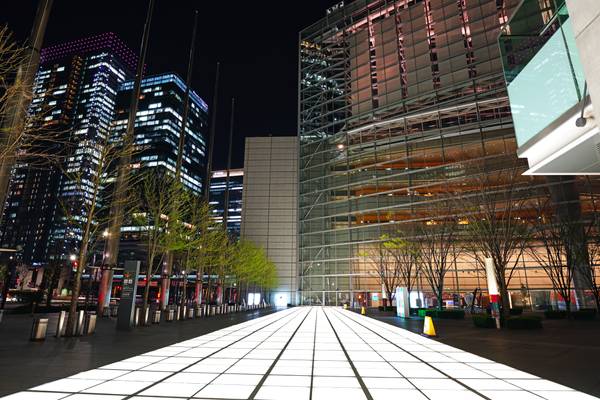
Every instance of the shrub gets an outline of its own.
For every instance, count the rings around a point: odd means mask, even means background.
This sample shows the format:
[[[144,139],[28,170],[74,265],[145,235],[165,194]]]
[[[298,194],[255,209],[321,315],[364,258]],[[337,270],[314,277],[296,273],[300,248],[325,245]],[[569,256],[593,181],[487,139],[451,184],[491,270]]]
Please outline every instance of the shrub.
[[[542,329],[542,322],[540,317],[534,316],[517,316],[519,317],[514,317],[507,319],[505,324],[508,329]]]
[[[472,318],[473,322],[476,327],[485,328],[496,328],[496,326],[495,319],[483,314],[479,314],[477,315],[473,315]]]
[[[596,314],[596,310],[594,309],[581,309],[579,310],[571,313],[573,319],[578,320],[591,320],[595,319]]]
[[[549,309],[544,312],[546,319],[562,319],[566,318],[567,314],[567,312],[563,310],[555,310]]]
[[[509,310],[509,314],[512,316],[515,316],[522,315],[523,311],[523,307],[514,307]]]

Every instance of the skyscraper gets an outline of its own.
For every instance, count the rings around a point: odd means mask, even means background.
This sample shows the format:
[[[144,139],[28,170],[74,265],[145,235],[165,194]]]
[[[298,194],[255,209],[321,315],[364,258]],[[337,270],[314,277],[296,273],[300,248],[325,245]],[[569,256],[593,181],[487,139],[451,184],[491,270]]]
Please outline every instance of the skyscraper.
[[[146,77],[142,80],[141,95],[135,121],[134,144],[141,150],[133,156],[133,165],[135,169],[158,168],[174,175],[177,161],[179,136],[181,132],[186,85],[180,77],[173,73],[166,73]],[[198,195],[202,193],[202,180],[204,172],[206,148],[205,135],[207,124],[208,106],[194,91],[190,89],[190,106],[187,123],[181,177],[181,181],[184,186]],[[130,80],[122,84],[117,95],[116,114],[111,133],[115,139],[121,138],[126,129],[132,90],[134,82]]]
[[[179,137],[181,133],[186,85],[180,77],[173,73],[165,73],[145,77],[142,81],[140,98],[134,127],[134,145],[139,151],[135,152],[132,158],[132,165],[134,173],[143,173],[153,170],[174,176],[177,162]],[[207,126],[208,106],[194,91],[190,90],[190,102],[182,162],[181,182],[187,190],[199,196],[202,192],[202,186],[205,167],[206,144],[205,137]],[[122,83],[117,94],[116,115],[110,132],[115,141],[124,135],[127,126],[131,94],[134,82],[132,80]],[[141,227],[129,225],[127,220],[121,228],[121,244],[119,250],[119,261],[127,259],[146,259],[145,250],[140,244]]]
[[[242,209],[242,196],[244,176],[244,169],[231,169],[229,172],[229,184],[227,185],[227,170],[213,171],[210,183],[210,195],[209,200],[215,221],[222,223],[224,218],[225,202],[227,186],[229,187],[228,213],[227,222],[227,229],[230,234],[235,237],[239,237],[240,233]]]
[[[497,38],[518,0],[394,0],[362,0],[330,9],[326,17],[300,32],[299,140],[299,266],[301,299],[304,304],[376,303],[382,294],[373,264],[361,255],[365,249],[380,246],[383,235],[411,235],[415,227],[437,224],[436,219],[446,217],[431,211],[437,204],[458,202],[476,192],[476,180],[485,175],[501,194],[507,182],[497,178],[512,167],[525,171],[526,165],[516,157],[516,143]],[[460,259],[453,263],[446,276],[444,288],[449,296],[482,287],[480,269],[474,260]],[[523,257],[511,277],[510,288],[553,289],[538,265]],[[520,178],[514,184],[534,198],[549,187],[562,187],[558,201],[577,202],[578,194],[567,180],[551,180]],[[417,281],[418,290],[430,291],[426,282]]]
[[[12,180],[2,225],[1,246],[13,248],[20,245],[23,249],[23,262],[30,265],[43,264],[51,258],[64,258],[77,250],[82,235],[78,228],[68,226],[66,214],[71,218],[82,218],[85,211],[81,204],[89,194],[86,186],[78,187],[63,171],[80,171],[82,180],[93,171],[96,161],[94,154],[106,139],[113,119],[117,91],[121,83],[132,76],[137,56],[113,33],[106,33],[70,42],[54,45],[42,50],[40,67],[36,76],[30,113],[34,117],[28,129],[39,131],[41,136],[46,134],[52,140],[41,140],[33,145],[36,149],[31,156],[26,155],[28,150],[12,171]],[[50,163],[45,157],[39,157],[40,151],[51,156],[62,156],[60,164]]]

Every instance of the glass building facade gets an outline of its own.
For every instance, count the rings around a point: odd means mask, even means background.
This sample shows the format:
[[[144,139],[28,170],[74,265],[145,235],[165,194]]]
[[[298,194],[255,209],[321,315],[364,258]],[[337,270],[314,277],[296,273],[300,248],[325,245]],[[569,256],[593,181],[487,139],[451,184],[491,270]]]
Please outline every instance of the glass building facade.
[[[517,142],[520,147],[574,106],[580,103],[584,96],[585,77],[576,44],[571,20],[564,0],[549,0],[545,1],[525,1],[516,11],[500,36],[499,40],[511,104]]]
[[[510,168],[526,169],[526,163],[517,159],[514,129],[497,38],[519,0],[358,0],[327,12],[328,16],[300,32],[299,60],[299,255],[300,295],[302,304],[375,304],[381,294],[381,286],[372,271],[374,267],[360,255],[367,248],[380,245],[382,235],[411,231],[412,227],[436,222],[431,210],[437,199],[460,198],[476,189],[475,181],[482,173],[492,180]],[[466,256],[453,261],[446,276],[444,291],[451,295],[486,287],[484,271]],[[543,271],[530,260],[523,258],[511,277],[510,288],[518,292],[520,288],[548,290],[551,286]],[[567,188],[576,199],[572,181],[519,177],[517,185],[531,197],[546,196],[548,188]],[[430,291],[423,279],[417,279],[417,290]],[[502,192],[503,183],[497,178],[497,191]]]
[[[140,151],[135,153],[132,161],[134,169],[141,171],[150,168],[158,168],[174,176],[177,162],[179,137],[182,129],[184,103],[187,87],[181,78],[173,73],[146,76],[142,81],[140,98],[136,115],[134,134],[134,144]],[[180,182],[188,189],[198,195],[202,194],[202,187],[205,165],[206,146],[205,135],[207,127],[208,105],[191,89],[188,116],[186,123],[183,157]],[[130,80],[121,85],[117,96],[116,115],[112,127],[112,134],[116,140],[123,136],[127,128],[129,109],[134,82]]]
[[[228,215],[227,220],[227,230],[234,238],[239,238],[240,234],[242,214],[242,200],[244,173],[244,169],[231,169],[229,172],[229,184],[227,184],[227,170],[213,171],[210,183],[210,188],[209,201],[212,208],[213,215],[216,222],[222,223],[225,209],[225,202],[227,187],[229,187]]]
[[[64,259],[78,249],[82,234],[80,226],[69,226],[66,215],[76,219],[85,217],[86,208],[81,206],[81,202],[90,195],[91,188],[85,185],[78,185],[65,172],[79,171],[83,183],[96,168],[96,153],[107,139],[114,114],[117,92],[121,83],[133,76],[137,57],[114,33],[105,33],[95,36],[44,48],[41,53],[41,63],[34,82],[33,97],[29,112],[31,116],[28,129],[39,132],[40,140],[23,150],[24,155],[16,165],[12,173],[10,190],[2,222],[1,237],[2,247],[23,247],[22,261],[29,266],[41,265],[54,258]],[[62,159],[60,166],[49,161],[58,157]],[[40,139],[47,134],[49,140]]]

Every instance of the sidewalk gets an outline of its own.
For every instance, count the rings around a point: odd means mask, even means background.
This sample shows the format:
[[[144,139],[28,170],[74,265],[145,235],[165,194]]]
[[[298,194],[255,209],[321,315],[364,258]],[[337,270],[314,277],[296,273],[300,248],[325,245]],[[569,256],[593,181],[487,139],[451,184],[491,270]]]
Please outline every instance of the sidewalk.
[[[466,315],[465,320],[434,320],[438,341],[443,343],[542,377],[573,388],[600,398],[600,320],[589,321],[543,320],[543,330],[497,330],[474,327],[470,317]],[[389,312],[370,311],[369,317],[418,333],[422,332],[423,320],[418,318],[406,320],[396,317]]]
[[[0,396],[15,392],[101,366],[214,331],[264,315],[274,313],[272,309],[214,316],[186,321],[162,322],[159,326],[140,327],[130,332],[116,331],[116,319],[103,318],[98,321],[95,335],[82,337],[57,339],[52,336],[55,329],[53,325],[48,326],[48,338],[43,342],[32,342],[28,340],[32,322],[31,316],[7,314],[0,325]]]

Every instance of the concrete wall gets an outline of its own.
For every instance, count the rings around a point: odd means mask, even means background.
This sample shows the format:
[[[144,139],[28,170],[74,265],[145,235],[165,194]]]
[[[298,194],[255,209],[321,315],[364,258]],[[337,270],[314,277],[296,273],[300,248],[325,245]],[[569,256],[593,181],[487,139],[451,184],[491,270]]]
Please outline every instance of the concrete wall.
[[[600,105],[600,5],[600,0],[566,0],[567,6],[572,23],[577,45],[588,85],[588,89],[593,104]],[[594,116],[596,121],[600,121],[600,106],[594,107]]]
[[[296,299],[298,286],[297,263],[297,165],[297,137],[254,137],[246,139],[244,168],[245,172],[243,194],[241,237],[263,247],[269,257],[277,266],[279,286],[272,294],[271,299],[272,304],[280,302],[296,304]]]

